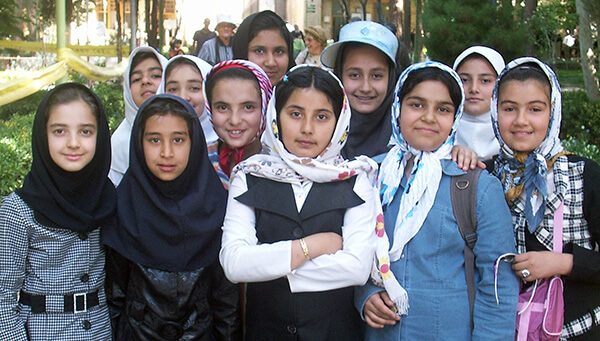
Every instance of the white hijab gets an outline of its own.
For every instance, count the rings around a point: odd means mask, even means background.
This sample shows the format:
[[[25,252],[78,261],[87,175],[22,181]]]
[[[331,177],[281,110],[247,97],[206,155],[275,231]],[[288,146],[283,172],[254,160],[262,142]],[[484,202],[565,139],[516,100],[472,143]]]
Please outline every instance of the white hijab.
[[[123,76],[123,94],[125,105],[125,118],[112,135],[111,139],[112,159],[109,177],[115,186],[119,184],[129,165],[129,152],[131,132],[133,124],[139,108],[135,103],[132,96],[130,86],[130,82],[131,64],[137,54],[141,52],[151,52],[155,54],[164,71],[168,60],[161,54],[153,48],[148,46],[140,46],[133,50],[129,57],[129,63]]]
[[[164,68],[163,77],[157,92],[157,94],[165,93],[165,87],[167,72],[166,72],[170,64],[175,61],[179,59],[183,58],[187,59],[191,61],[196,65],[199,70],[202,77],[202,83],[204,87],[204,81],[209,72],[211,71],[212,67],[210,64],[199,58],[195,56],[191,55],[183,55],[178,55],[168,60],[168,61]],[[209,116],[205,104],[203,111],[199,118],[205,137],[205,141],[209,144],[214,142],[218,140],[218,136],[215,132]]]

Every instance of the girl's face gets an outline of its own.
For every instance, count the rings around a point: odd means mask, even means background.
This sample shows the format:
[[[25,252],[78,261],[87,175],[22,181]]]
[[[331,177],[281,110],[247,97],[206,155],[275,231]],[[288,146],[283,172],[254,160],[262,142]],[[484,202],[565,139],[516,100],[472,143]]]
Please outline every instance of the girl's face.
[[[53,161],[62,169],[69,172],[81,171],[93,158],[96,150],[97,132],[97,120],[92,111],[89,105],[82,100],[75,100],[75,101],[54,106],[50,111],[47,126],[47,133],[49,153]]]
[[[212,94],[211,108],[213,125],[216,133],[230,148],[240,148],[251,143],[257,135],[259,131],[262,117],[261,96],[257,82],[252,80],[231,78],[226,78],[218,81],[214,88]]]
[[[139,107],[142,105],[145,100],[155,95],[162,78],[162,68],[159,62],[153,58],[147,58],[140,63],[131,71],[130,82],[130,89],[135,104]]]
[[[351,108],[362,114],[369,114],[379,108],[385,99],[388,87],[389,75],[389,67],[386,56],[382,52],[376,48],[368,45],[365,45],[352,50],[345,58],[342,67],[342,82],[348,95],[349,101]]]
[[[523,82],[516,80],[511,80],[503,85],[499,93],[498,102],[498,120],[499,130],[503,140],[513,151],[529,153],[539,146],[545,138],[549,127],[551,106],[548,90],[538,81],[534,80],[528,80]]]
[[[272,84],[274,84],[280,79],[281,79],[287,70],[289,62],[289,53],[287,44],[279,30],[276,29],[260,31],[248,44],[248,60],[260,66],[268,76]]]
[[[455,108],[447,88],[441,81],[427,80],[416,85],[404,98],[401,103],[400,128],[402,135],[409,145],[419,150],[430,152],[436,150],[448,137],[451,131],[454,120]]]
[[[475,116],[481,115],[490,111],[490,105],[492,94],[496,81],[497,74],[489,62],[483,58],[471,58],[461,64],[457,71],[462,81],[465,94],[465,104],[464,109],[466,113]]]
[[[323,48],[321,44],[316,38],[309,34],[306,34],[305,40],[305,44],[307,48],[309,53],[313,55],[319,55],[323,52]]]
[[[335,129],[336,123],[336,117],[334,113],[333,108],[326,94],[312,87],[310,88],[300,88],[293,91],[279,114],[279,119],[281,130],[281,139],[286,149],[291,153],[299,157],[307,157],[314,158],[321,154],[329,144]]]
[[[190,103],[194,109],[198,117],[200,117],[204,111],[205,103],[202,89],[203,83],[203,79],[198,69],[186,64],[181,64],[170,71],[165,83],[165,89],[167,93],[181,97]]]
[[[150,117],[146,122],[142,139],[142,143],[146,165],[154,176],[163,181],[172,181],[182,174],[188,163],[191,146],[191,142],[188,125],[185,120],[181,117],[170,114],[164,115],[155,115]]]

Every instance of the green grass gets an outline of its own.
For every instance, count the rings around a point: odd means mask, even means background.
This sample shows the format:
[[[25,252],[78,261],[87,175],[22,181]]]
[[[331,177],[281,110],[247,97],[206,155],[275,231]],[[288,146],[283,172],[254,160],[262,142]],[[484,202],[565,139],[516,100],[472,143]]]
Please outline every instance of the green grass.
[[[561,88],[566,89],[570,89],[575,88],[584,89],[584,82],[582,72],[580,69],[576,70],[555,69]]]

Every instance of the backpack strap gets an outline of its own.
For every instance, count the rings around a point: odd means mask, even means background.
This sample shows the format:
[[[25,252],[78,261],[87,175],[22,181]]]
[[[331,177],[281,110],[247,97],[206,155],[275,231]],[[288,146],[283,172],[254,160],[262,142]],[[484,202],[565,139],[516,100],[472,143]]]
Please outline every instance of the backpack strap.
[[[475,295],[476,290],[474,279],[474,272],[475,266],[473,248],[477,240],[477,235],[476,231],[477,227],[476,207],[477,195],[477,186],[481,169],[477,168],[474,170],[470,170],[465,174],[451,177],[451,187],[450,192],[453,211],[461,235],[465,242],[464,250],[465,266],[465,274],[470,308],[471,322],[471,328],[473,328],[473,314]]]

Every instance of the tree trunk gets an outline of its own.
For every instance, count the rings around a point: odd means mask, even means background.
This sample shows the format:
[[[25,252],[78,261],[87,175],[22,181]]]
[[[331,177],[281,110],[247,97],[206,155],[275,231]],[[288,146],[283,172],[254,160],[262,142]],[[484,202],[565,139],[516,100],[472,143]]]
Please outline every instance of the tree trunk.
[[[414,63],[422,61],[422,8],[423,0],[416,0],[416,17],[414,45],[413,56],[413,61]]]
[[[411,37],[411,0],[403,0],[403,11],[402,34],[402,41],[408,46],[406,47],[412,48]]]
[[[525,0],[525,5],[522,19],[525,24],[526,22],[528,32],[530,38],[533,38],[533,31],[529,21],[533,15],[537,7],[537,0]],[[535,44],[533,39],[529,39],[527,47],[527,55],[535,55]]]
[[[380,23],[385,24],[387,21],[383,14],[381,0],[377,0],[376,3],[377,14],[378,18],[377,21]]]
[[[349,6],[346,0],[339,0],[340,5],[342,8],[343,15],[344,19],[344,23],[348,23],[350,19],[350,13]]]
[[[584,80],[584,83],[588,97],[592,101],[600,101],[600,88],[597,76],[597,70],[594,70],[597,59],[593,49],[593,43],[590,25],[590,18],[582,0],[576,0],[576,9],[578,21],[580,55]]]
[[[146,0],[147,7],[150,2],[151,10],[146,15],[150,17],[147,21],[147,26],[149,21],[149,29],[147,30],[148,38],[148,45],[152,46],[160,51],[160,47],[158,35],[158,14],[159,10],[158,1],[160,0]]]
[[[368,0],[359,0],[360,4],[361,4],[362,14],[362,20],[366,20],[366,7]]]
[[[117,25],[117,32],[116,36],[117,50],[117,54],[118,62],[122,62],[122,44],[123,46],[122,37],[122,27],[121,8],[121,4],[120,0],[115,0],[116,13]]]

